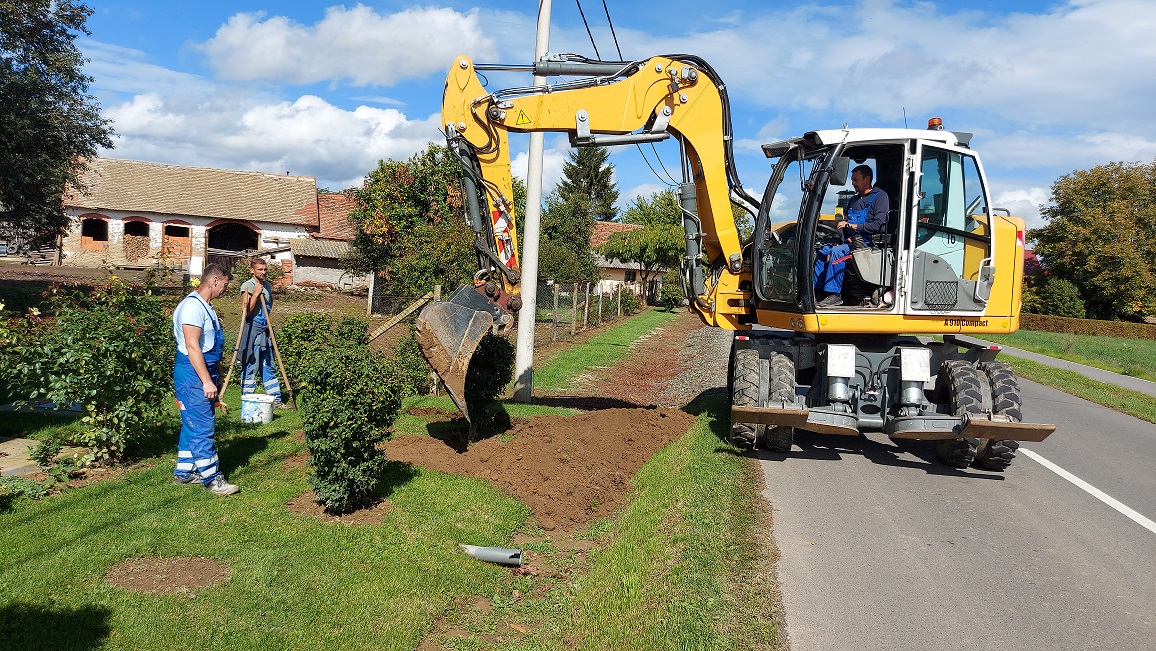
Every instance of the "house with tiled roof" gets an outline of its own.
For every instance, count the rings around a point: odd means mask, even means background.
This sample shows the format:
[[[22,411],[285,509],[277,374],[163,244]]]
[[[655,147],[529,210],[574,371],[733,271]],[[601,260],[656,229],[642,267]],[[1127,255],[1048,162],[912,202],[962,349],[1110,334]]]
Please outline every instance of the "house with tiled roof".
[[[600,271],[600,279],[593,291],[599,294],[608,294],[616,292],[619,287],[626,287],[637,295],[642,296],[645,289],[639,277],[637,264],[614,259],[608,259],[597,252],[597,248],[608,241],[612,235],[637,229],[642,229],[641,225],[599,221],[595,223],[590,239],[590,245],[594,253],[595,263]],[[661,271],[658,275],[660,283]]]
[[[217,263],[232,267],[238,258],[264,254],[293,272],[298,265],[291,247],[292,242],[322,239],[336,243],[313,251],[331,254],[341,248],[346,251],[355,231],[347,219],[354,200],[345,194],[319,194],[313,177],[183,166],[109,158],[95,158],[83,178],[87,192],[66,192],[65,205],[74,225],[63,240],[61,265],[142,267],[160,264],[187,269],[190,274],[199,275],[206,264]],[[321,276],[330,277],[339,260],[326,258]],[[299,281],[310,279],[308,269],[296,269],[289,278]],[[317,282],[344,286],[361,283],[349,279],[342,283]]]

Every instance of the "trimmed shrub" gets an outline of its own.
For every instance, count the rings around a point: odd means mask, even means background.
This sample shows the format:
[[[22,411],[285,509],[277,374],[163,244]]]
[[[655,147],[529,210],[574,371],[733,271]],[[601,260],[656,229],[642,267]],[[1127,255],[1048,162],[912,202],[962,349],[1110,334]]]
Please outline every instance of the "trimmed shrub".
[[[622,310],[624,316],[635,314],[640,311],[642,307],[642,303],[638,296],[631,291],[623,289],[621,298]]]
[[[1156,340],[1156,325],[1132,322],[1079,319],[1033,314],[1020,314],[1020,325],[1022,329],[1038,331],[1127,338]]]
[[[332,316],[326,313],[306,312],[293,315],[284,320],[276,332],[277,343],[285,365],[285,371],[294,387],[300,383],[303,371],[310,361],[320,352],[333,347],[336,343],[334,334]]]
[[[662,284],[659,295],[659,304],[668,311],[673,311],[674,307],[678,306],[686,297],[682,285],[680,274],[678,270],[672,269],[664,273],[662,279]]]
[[[393,355],[392,362],[402,383],[403,397],[429,394],[432,383],[432,368],[422,353],[420,347],[412,333],[397,342],[392,351]]]
[[[404,382],[384,355],[367,347],[333,347],[319,351],[301,372],[300,403],[306,443],[311,455],[310,464],[313,470],[311,482],[319,502],[331,513],[348,513],[368,502],[386,460],[379,446],[388,436],[388,429],[394,421],[400,408]]]
[[[1075,285],[1066,279],[1053,277],[1048,279],[1038,293],[1038,309],[1041,314],[1081,319],[1085,317],[1085,305]]]
[[[342,344],[352,344],[363,345],[368,342],[368,336],[369,320],[364,317],[349,315],[343,315],[335,319],[333,323],[333,329],[335,338]]]
[[[489,334],[481,339],[468,368],[465,385],[465,401],[474,425],[485,425],[491,423],[497,412],[497,397],[502,394],[513,377],[515,361],[515,346],[504,337]]]
[[[48,304],[57,317],[53,320],[36,320],[35,333],[24,343],[17,346],[13,373],[26,384],[29,400],[49,400],[61,406],[80,405],[85,413],[81,421],[87,426],[77,442],[93,448],[96,460],[123,456],[129,446],[160,423],[172,389],[171,375],[175,356],[169,306],[146,287],[132,286],[111,275],[108,283],[95,286],[90,293],[53,287]]]

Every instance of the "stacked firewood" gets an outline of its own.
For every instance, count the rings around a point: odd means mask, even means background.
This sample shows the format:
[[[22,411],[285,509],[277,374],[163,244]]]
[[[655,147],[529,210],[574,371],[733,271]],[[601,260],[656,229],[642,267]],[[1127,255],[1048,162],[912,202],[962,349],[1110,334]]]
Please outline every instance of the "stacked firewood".
[[[126,259],[130,261],[134,261],[148,256],[150,249],[150,237],[143,235],[126,235],[123,239],[124,254]]]

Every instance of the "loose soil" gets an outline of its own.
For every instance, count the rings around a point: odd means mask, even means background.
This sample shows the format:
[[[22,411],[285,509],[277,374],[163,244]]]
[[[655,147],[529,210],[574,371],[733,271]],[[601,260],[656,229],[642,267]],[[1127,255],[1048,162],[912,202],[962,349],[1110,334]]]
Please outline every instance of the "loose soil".
[[[228,567],[214,559],[204,558],[177,557],[173,558],[145,557],[128,559],[112,567],[105,575],[106,580],[112,584],[134,592],[161,594],[187,593],[190,598],[195,598],[194,590],[205,588],[223,583],[229,578],[230,572]]]
[[[433,470],[485,479],[508,492],[532,509],[538,525],[544,530],[572,531],[596,518],[609,515],[624,502],[630,478],[660,449],[686,432],[696,422],[694,417],[678,409],[610,409],[572,416],[542,416],[518,422],[505,436],[485,439],[461,454],[444,441],[426,436],[405,436],[386,442],[385,447],[389,459],[415,464]]]

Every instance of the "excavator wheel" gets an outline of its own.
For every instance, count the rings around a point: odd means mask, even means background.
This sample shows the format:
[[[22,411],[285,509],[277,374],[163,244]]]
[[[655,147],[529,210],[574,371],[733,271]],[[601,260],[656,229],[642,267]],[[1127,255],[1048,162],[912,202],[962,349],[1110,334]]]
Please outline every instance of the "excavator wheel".
[[[1022,404],[1017,377],[1008,365],[998,362],[981,362],[978,366],[981,373],[985,374],[990,384],[992,414],[1003,415],[1017,422],[1022,420]],[[1011,464],[1019,447],[1019,442],[1014,440],[993,440],[980,447],[973,464],[977,468],[993,471],[1003,471]]]
[[[790,402],[795,401],[795,368],[792,359],[788,356],[781,353],[771,353],[769,360],[763,360],[768,368],[768,397],[776,401],[780,400]],[[780,426],[765,426],[763,435],[761,439],[763,446],[770,451],[782,453],[790,452],[793,442],[794,427]]]
[[[731,384],[731,395],[732,405],[757,407],[761,405],[760,388],[760,358],[757,349],[735,350]],[[753,450],[760,439],[766,426],[761,424],[737,423],[732,422],[731,426],[730,443],[743,450]]]
[[[960,415],[964,413],[984,413],[984,384],[974,366],[964,360],[949,360],[941,366],[936,384],[936,396],[939,401],[950,403],[952,415]],[[972,438],[944,439],[936,443],[936,453],[941,463],[959,469],[966,469],[975,460],[979,444],[978,439]]]

